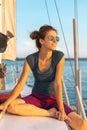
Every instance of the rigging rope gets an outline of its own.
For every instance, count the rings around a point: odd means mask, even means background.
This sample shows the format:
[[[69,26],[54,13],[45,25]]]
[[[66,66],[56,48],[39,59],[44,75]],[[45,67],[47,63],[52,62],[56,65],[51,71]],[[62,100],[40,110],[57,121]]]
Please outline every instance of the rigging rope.
[[[48,9],[47,2],[46,0],[45,1],[45,3],[47,12],[48,18],[50,24],[51,26],[51,22]]]
[[[59,20],[60,25],[62,32],[65,44],[67,51],[68,56],[70,60],[70,64],[73,75],[74,81],[75,79],[74,70],[73,69],[71,61],[70,56],[68,49],[67,44],[64,33],[63,28],[60,17],[59,12],[57,5],[56,0],[54,0],[55,5],[57,13]]]

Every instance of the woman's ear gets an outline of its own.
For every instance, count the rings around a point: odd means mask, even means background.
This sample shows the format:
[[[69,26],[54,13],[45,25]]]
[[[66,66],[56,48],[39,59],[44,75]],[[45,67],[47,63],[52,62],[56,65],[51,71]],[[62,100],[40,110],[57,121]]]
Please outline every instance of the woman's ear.
[[[40,38],[39,41],[41,44],[41,46],[44,42],[44,40]]]

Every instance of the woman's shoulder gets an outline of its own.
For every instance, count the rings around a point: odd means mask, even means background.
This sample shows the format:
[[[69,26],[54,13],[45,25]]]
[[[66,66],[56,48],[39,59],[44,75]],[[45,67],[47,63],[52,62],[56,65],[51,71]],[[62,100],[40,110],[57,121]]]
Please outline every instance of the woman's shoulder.
[[[32,69],[33,69],[37,61],[38,52],[33,52],[35,53],[30,54],[26,57],[26,61],[27,61],[31,68]]]
[[[53,50],[53,55],[56,56],[60,57],[58,56],[64,56],[64,53],[63,52],[59,50],[55,50],[54,52]]]
[[[53,61],[55,64],[56,65],[57,65],[64,55],[64,53],[62,51],[56,50],[54,51],[53,52]]]
[[[32,53],[28,55],[27,55],[26,59],[30,57],[34,57],[38,54],[38,50],[37,52]]]

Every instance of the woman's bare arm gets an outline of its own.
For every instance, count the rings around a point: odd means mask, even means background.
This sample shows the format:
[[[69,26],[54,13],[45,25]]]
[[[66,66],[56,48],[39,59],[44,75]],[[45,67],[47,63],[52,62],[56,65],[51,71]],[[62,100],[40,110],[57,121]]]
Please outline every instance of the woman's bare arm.
[[[25,59],[23,70],[20,78],[17,84],[14,88],[9,98],[6,102],[10,102],[10,103],[19,95],[22,90],[27,79],[30,71],[30,68],[26,60]]]
[[[59,63],[57,65],[56,70],[55,81],[54,86],[57,100],[59,111],[64,111],[63,101],[62,94],[62,75],[64,67],[64,60],[65,62],[64,58],[64,56]]]
[[[2,110],[2,118],[4,115],[6,110],[9,105],[9,103],[10,105],[12,101],[16,99],[22,90],[27,79],[30,71],[30,68],[26,60],[25,59],[23,70],[20,78],[17,84],[14,88],[10,96],[4,103],[0,105],[0,110]]]

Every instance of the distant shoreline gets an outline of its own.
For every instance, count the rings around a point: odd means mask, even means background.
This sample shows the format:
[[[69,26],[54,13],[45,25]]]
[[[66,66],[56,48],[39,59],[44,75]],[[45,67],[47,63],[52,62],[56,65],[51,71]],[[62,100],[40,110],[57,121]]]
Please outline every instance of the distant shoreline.
[[[83,58],[79,58],[79,60],[87,60],[87,58],[81,57]],[[16,60],[25,60],[25,58],[16,58]],[[74,60],[74,58],[65,58],[65,60]]]
[[[81,57],[83,58],[77,58],[80,60],[87,60],[87,58]],[[74,58],[65,58],[65,60],[74,60]]]

